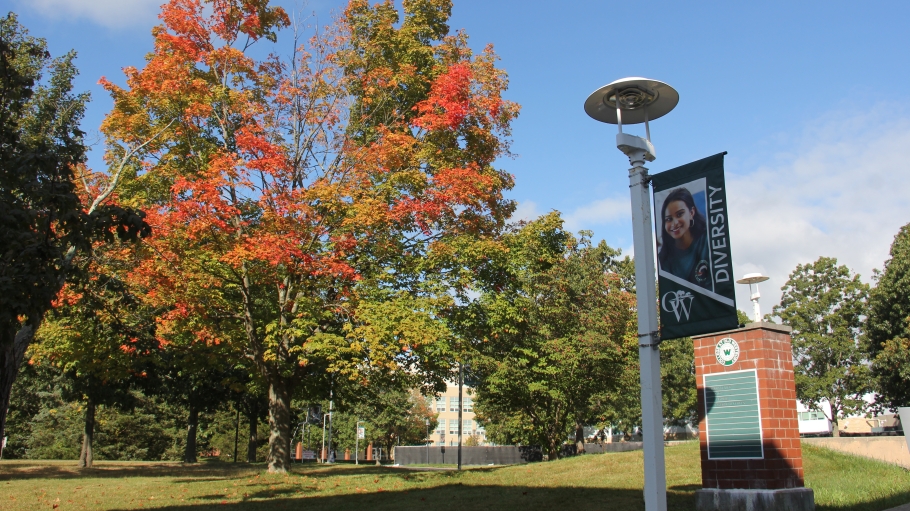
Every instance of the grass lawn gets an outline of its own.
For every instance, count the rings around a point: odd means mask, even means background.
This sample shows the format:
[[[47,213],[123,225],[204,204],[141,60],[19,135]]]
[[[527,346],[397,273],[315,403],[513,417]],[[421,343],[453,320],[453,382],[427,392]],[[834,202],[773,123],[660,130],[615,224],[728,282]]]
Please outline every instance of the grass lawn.
[[[342,465],[330,467],[312,465],[296,466],[289,475],[269,475],[262,466],[213,462],[196,464],[99,462],[93,470],[79,470],[74,462],[0,461],[0,509],[5,511],[47,509],[167,509],[192,511],[212,508],[275,511],[279,509],[332,510],[476,510],[593,509],[642,510],[642,451],[582,456],[553,462],[517,466],[472,468],[464,471],[422,471],[388,467]],[[804,446],[804,459],[807,484],[815,490],[818,511],[877,511],[910,502],[910,472],[901,468],[832,452],[818,447]],[[699,454],[696,442],[666,448],[669,509],[692,511],[695,490],[700,488]]]

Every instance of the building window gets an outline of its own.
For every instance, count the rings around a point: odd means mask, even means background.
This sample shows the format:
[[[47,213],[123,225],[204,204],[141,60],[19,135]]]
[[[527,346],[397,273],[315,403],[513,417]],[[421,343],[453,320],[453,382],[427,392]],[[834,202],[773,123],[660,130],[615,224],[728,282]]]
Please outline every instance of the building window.
[[[473,428],[473,421],[468,419],[469,420],[463,420],[463,433],[466,435],[470,435]]]
[[[473,405],[472,398],[463,398],[462,404],[463,403],[464,412],[469,412],[473,413]]]
[[[808,412],[803,412],[799,413],[799,420],[803,421],[818,420],[825,420],[827,419],[824,413],[819,411],[812,411]]]
[[[458,402],[458,397],[450,397],[449,400],[449,411],[455,412],[459,411]]]
[[[446,420],[444,419],[438,419],[438,424],[436,429],[436,433],[442,435],[444,435],[446,430]]]
[[[436,411],[439,412],[445,412],[446,410],[445,401],[445,397],[440,397],[440,398],[436,400]]]

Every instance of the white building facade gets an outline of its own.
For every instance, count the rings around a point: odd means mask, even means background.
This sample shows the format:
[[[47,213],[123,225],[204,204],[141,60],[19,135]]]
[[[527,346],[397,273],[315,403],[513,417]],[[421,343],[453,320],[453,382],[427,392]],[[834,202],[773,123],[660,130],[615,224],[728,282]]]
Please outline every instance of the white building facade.
[[[429,436],[433,445],[442,446],[458,446],[459,407],[458,386],[449,384],[445,392],[437,398],[428,398],[433,405],[436,412],[438,424],[435,431]],[[476,422],[473,407],[473,397],[468,393],[469,387],[463,385],[461,408],[462,436],[462,444],[475,443],[479,445],[487,445],[484,429]]]

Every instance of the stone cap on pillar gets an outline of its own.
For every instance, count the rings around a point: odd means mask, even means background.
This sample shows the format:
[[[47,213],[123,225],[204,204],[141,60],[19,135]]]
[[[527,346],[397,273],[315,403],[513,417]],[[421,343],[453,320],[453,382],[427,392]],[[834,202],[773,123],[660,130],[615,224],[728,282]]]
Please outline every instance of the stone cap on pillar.
[[[693,336],[691,337],[694,339],[710,337],[736,332],[742,332],[759,329],[768,330],[788,334],[792,333],[792,327],[785,325],[762,321],[764,322],[753,322],[746,324],[741,328]]]

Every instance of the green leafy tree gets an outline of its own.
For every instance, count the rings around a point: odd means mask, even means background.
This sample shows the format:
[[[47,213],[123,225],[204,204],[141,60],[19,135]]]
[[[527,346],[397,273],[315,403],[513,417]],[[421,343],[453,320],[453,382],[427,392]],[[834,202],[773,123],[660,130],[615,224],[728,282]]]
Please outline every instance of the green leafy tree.
[[[877,283],[870,293],[869,304],[869,315],[866,325],[866,350],[872,363],[872,371],[876,380],[877,404],[892,410],[904,406],[910,406],[910,224],[903,226],[896,236],[890,250],[890,258],[886,261],[882,272],[876,274]]]
[[[77,73],[73,51],[53,60],[43,39],[31,37],[12,12],[0,20],[0,438],[4,431],[11,390],[26,352],[55,297],[63,286],[76,253],[90,251],[92,239],[132,238],[149,233],[142,216],[109,203],[124,165],[108,176],[84,180],[85,194],[76,186],[77,174],[85,176],[83,134],[79,127],[89,95],[72,93],[72,83]]]
[[[3,458],[52,459],[79,459],[84,432],[86,403],[72,392],[72,380],[53,364],[23,364],[15,385],[9,413],[8,444],[3,453]],[[154,397],[148,397],[138,390],[131,390],[132,402],[130,407],[97,405],[95,419],[95,436],[94,458],[100,460],[134,460],[155,461],[180,459],[183,452],[182,437],[184,425],[183,411]]]
[[[186,463],[195,463],[199,452],[198,437],[200,425],[200,414],[212,413],[217,409],[229,403],[233,381],[237,374],[232,370],[233,360],[232,353],[220,345],[190,342],[180,345],[175,342],[167,346],[160,352],[157,362],[157,384],[154,392],[168,402],[186,411],[186,431],[183,456],[182,460]]]
[[[835,436],[839,435],[837,426],[839,419],[849,414],[865,410],[863,395],[870,391],[869,368],[859,341],[866,311],[866,302],[869,291],[868,286],[860,281],[860,277],[832,258],[822,257],[814,262],[797,266],[782,289],[783,293],[780,305],[775,307],[773,313],[793,329],[792,335],[796,391],[798,399],[808,406],[821,410],[820,403],[828,403]]]
[[[623,279],[623,270],[631,265],[616,260],[620,253],[602,242],[594,247],[585,232],[579,240],[564,230],[558,213],[551,213],[518,228],[503,239],[508,250],[503,252],[491,279],[474,306],[473,317],[482,318],[474,334],[482,340],[472,363],[478,377],[476,410],[490,437],[501,443],[519,442],[544,446],[551,459],[556,459],[569,432],[574,430],[577,442],[583,443],[583,427],[605,414],[605,394],[620,394],[619,386],[627,372],[638,343],[635,334],[634,296],[628,289],[628,279]]]
[[[661,354],[661,363],[663,410],[664,420],[666,424],[678,426],[697,425],[698,421],[697,404],[697,389],[695,375],[694,352],[694,345],[691,338],[682,338],[663,342],[660,346]]]
[[[98,247],[89,254],[77,255],[73,262],[73,272],[37,334],[37,341],[30,350],[31,361],[37,364],[52,364],[66,377],[67,400],[78,402],[86,410],[80,464],[84,468],[92,468],[97,407],[102,405],[131,408],[134,403],[131,387],[147,376],[143,368],[147,360],[158,352],[158,345],[154,338],[154,317],[129,290],[117,274],[118,256],[124,249],[113,244],[106,247]]]
[[[754,320],[753,319],[749,317],[746,313],[738,309],[736,310],[738,322],[740,325],[744,325],[752,322]]]
[[[365,428],[365,438],[358,441],[361,452],[371,442],[376,446],[380,446],[389,454],[396,445],[408,445],[423,444],[427,437],[426,420],[430,419],[430,431],[434,431],[437,424],[436,413],[428,401],[419,391],[377,386],[364,387],[357,395],[357,401],[349,404],[333,418],[333,445],[340,453],[347,449],[353,450],[357,444],[355,440],[356,422],[361,421],[361,427]]]
[[[7,427],[5,433],[7,437],[7,444],[3,451],[3,459],[18,459],[27,458],[31,450],[30,438],[32,429],[36,423],[35,419],[43,410],[58,407],[63,401],[60,391],[65,382],[63,376],[55,367],[48,365],[36,365],[32,363],[24,363],[14,386],[8,414]],[[78,437],[71,447],[75,448]]]

